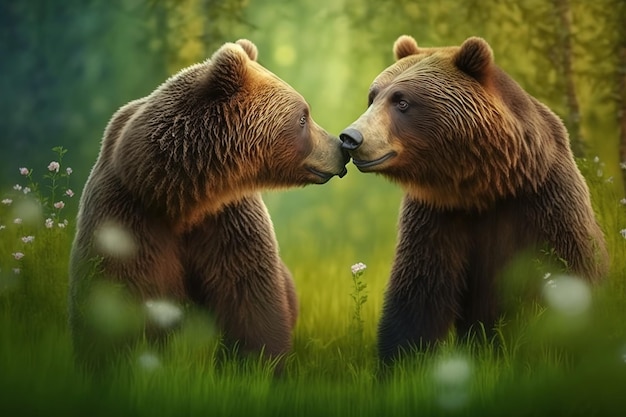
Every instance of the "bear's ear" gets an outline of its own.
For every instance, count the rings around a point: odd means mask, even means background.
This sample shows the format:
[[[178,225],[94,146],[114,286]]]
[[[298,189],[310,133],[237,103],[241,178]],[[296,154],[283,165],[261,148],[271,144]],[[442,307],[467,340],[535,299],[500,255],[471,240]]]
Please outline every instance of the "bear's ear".
[[[416,40],[412,37],[407,35],[402,35],[395,41],[393,47],[393,51],[396,61],[397,61],[407,56],[417,54],[419,50]]]
[[[248,68],[248,64],[250,60],[250,53],[256,53],[256,47],[248,51],[244,48],[249,48],[252,43],[248,41],[244,47],[238,43],[226,43],[214,53],[210,60],[209,72],[205,80],[206,86],[208,90],[214,97],[225,96],[229,96],[235,94],[243,85]]]
[[[493,53],[491,48],[487,42],[483,39],[478,37],[471,37],[463,42],[454,59],[455,65],[462,71],[475,78],[480,82],[483,82],[493,62]]]
[[[250,60],[255,61],[257,61],[258,54],[258,50],[255,44],[250,41],[247,39],[240,39],[236,41],[236,44],[240,45],[244,50],[248,56]]]

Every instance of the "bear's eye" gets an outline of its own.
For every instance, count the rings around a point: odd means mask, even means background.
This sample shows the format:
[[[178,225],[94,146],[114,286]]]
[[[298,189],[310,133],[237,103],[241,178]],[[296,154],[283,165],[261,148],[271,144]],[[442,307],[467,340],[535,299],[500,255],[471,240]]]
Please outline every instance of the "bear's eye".
[[[397,103],[397,107],[399,111],[404,112],[408,109],[409,105],[409,103],[405,100],[399,100]]]
[[[304,115],[299,119],[299,123],[301,127],[304,127],[305,126],[307,121],[307,117]]]

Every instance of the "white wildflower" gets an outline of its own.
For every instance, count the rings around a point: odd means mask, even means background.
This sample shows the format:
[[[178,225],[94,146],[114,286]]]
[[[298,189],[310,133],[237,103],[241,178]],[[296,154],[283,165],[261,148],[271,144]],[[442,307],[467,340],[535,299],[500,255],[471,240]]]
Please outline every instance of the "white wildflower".
[[[54,161],[52,161],[48,166],[48,170],[52,172],[52,171],[57,172],[59,171],[60,165],[58,162]]]
[[[360,262],[351,266],[351,270],[353,275],[355,275],[364,271],[367,267],[364,263]]]
[[[34,241],[35,237],[31,235],[27,236],[23,236],[21,239],[23,243],[32,243]]]

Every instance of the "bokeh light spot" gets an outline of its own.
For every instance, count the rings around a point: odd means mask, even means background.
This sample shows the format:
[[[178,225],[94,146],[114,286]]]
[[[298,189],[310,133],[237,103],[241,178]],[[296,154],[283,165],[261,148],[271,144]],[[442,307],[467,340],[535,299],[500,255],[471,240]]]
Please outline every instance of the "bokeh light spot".
[[[130,231],[118,224],[113,222],[107,222],[97,229],[94,234],[96,246],[102,254],[117,258],[128,258],[133,256],[136,251],[136,243]]]
[[[543,295],[547,304],[556,312],[567,317],[575,317],[580,316],[588,311],[591,305],[592,300],[590,288],[587,283],[580,279],[575,277],[563,275],[553,277],[544,287]]]
[[[278,65],[286,67],[293,65],[297,57],[297,54],[293,46],[289,44],[284,44],[277,47],[274,52],[274,59]]]
[[[466,405],[470,398],[469,385],[472,373],[471,365],[467,359],[462,357],[450,357],[443,358],[436,363],[433,369],[433,378],[437,388],[437,403],[444,409],[451,410],[458,409]]]

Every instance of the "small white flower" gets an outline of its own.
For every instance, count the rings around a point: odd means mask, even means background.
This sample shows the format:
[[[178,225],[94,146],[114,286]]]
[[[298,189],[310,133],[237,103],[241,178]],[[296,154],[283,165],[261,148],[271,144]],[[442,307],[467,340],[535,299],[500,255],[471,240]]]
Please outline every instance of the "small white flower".
[[[21,269],[19,268],[14,268],[12,269],[13,273],[17,275],[21,273]]]
[[[15,184],[13,187],[13,189],[17,191],[21,191],[22,190],[22,186],[18,184]]]
[[[593,160],[594,162],[595,163],[599,163],[600,159],[598,156],[595,156]]]
[[[54,203],[54,207],[57,209],[61,209],[64,208],[64,204],[65,205],[63,201],[59,201],[59,202]]]
[[[596,177],[602,177],[603,175],[603,170],[601,169],[597,169],[596,175],[598,176]]]
[[[621,206],[622,205],[626,205],[626,198],[622,198],[620,201]]]
[[[626,162],[621,162],[620,164],[620,168],[623,170],[626,170]]]
[[[66,172],[68,176],[72,174],[73,171],[72,168],[68,167],[66,168]]]
[[[2,200],[2,204],[7,205],[11,205],[13,201],[12,199],[6,198]]]
[[[23,243],[32,243],[34,241],[35,237],[31,235],[29,236],[23,236],[21,239]]]
[[[613,183],[614,181],[614,180],[613,176],[611,176],[609,177],[605,180],[607,183]]]
[[[23,220],[20,218],[15,218],[13,221],[14,224],[22,224]]]
[[[621,233],[622,237],[626,239],[626,229],[622,229],[621,231],[620,229],[620,235]]]
[[[66,223],[58,223],[58,227],[63,229],[64,228],[66,227]]]
[[[57,172],[59,171],[60,165],[58,162],[54,161],[52,161],[48,166],[48,170],[52,172],[52,171]]]
[[[74,196],[74,192],[70,189],[68,189],[65,191],[65,195],[66,195],[71,198],[72,197]]]
[[[31,189],[28,187],[24,187],[23,189],[23,193],[26,194],[27,194],[31,192]]]
[[[20,170],[19,171],[21,175],[26,176],[30,173],[30,170],[28,168],[22,167],[18,169]]]
[[[24,257],[24,253],[20,252],[14,252],[16,253],[12,253],[12,255],[16,260],[20,260]]]
[[[47,218],[45,221],[45,227],[49,229],[50,229],[54,226],[54,222],[51,218]]]
[[[367,267],[364,263],[360,262],[351,266],[351,270],[353,275],[355,275],[364,271]]]
[[[2,230],[6,228],[6,226],[4,225],[0,225],[0,230]]]
[[[552,274],[549,272],[548,272],[544,274],[543,279],[546,280],[551,277]]]

